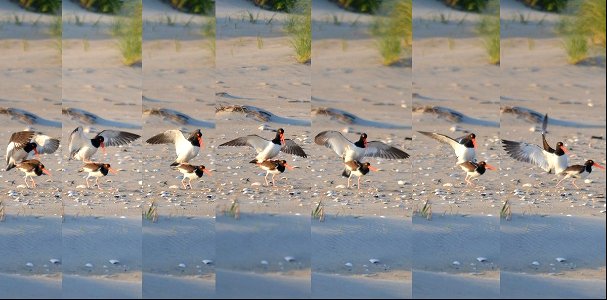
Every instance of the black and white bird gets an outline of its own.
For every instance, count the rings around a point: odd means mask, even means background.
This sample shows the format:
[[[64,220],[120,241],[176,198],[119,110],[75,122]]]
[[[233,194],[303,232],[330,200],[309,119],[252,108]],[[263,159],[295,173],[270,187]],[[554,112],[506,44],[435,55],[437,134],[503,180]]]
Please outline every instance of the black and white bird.
[[[488,164],[485,161],[475,162],[468,161],[458,165],[466,172],[465,181],[467,185],[475,185],[471,180],[479,177],[485,173],[487,169],[492,170],[496,170],[496,168]]]
[[[568,154],[569,152],[562,142],[558,142],[555,149],[549,146],[545,138],[545,134],[542,134],[543,147],[537,145],[524,142],[519,142],[507,140],[502,140],[503,146],[506,152],[513,158],[519,161],[534,164],[549,173],[558,174],[562,173],[568,166]]]
[[[51,174],[39,160],[33,159],[31,160],[26,160],[21,162],[16,165],[16,168],[20,170],[25,173],[24,179],[27,187],[30,188],[28,181],[28,177],[30,178],[34,188],[37,187],[33,177],[38,176],[45,174],[50,176]]]
[[[333,150],[336,154],[346,162],[355,161],[360,161],[365,157],[369,157],[389,159],[405,159],[409,157],[409,154],[399,149],[379,141],[367,141],[367,134],[363,133],[360,135],[359,140],[353,143],[337,131],[324,131],[316,135],[315,139],[315,143],[326,147]]]
[[[201,178],[205,174],[212,176],[210,171],[206,169],[204,165],[195,166],[186,163],[182,163],[177,166],[178,171],[183,174],[183,178],[181,182],[185,190],[189,186],[191,190],[192,188],[191,182],[193,178],[194,179]],[[189,179],[187,186],[185,183],[186,178]]]
[[[17,163],[21,162],[21,161],[33,158],[34,155],[38,156],[41,154],[53,154],[58,148],[60,143],[59,139],[52,138],[48,136],[32,131],[20,131],[12,134],[7,147],[6,155],[7,171],[15,167]]]
[[[350,188],[351,184],[351,180],[352,176],[357,176],[358,178],[357,186],[359,190],[361,187],[361,182],[360,184],[361,177],[367,174],[371,171],[377,171],[377,169],[371,166],[369,162],[362,163],[358,161],[349,161],[345,163],[345,169],[341,175],[348,178],[347,187]]]
[[[201,130],[197,128],[186,137],[180,130],[168,130],[162,133],[156,135],[148,139],[145,143],[152,144],[174,144],[177,157],[170,166],[176,166],[187,163],[198,155],[200,151],[200,148],[204,146]]]
[[[123,131],[111,130],[103,130],[91,139],[85,136],[82,126],[78,126],[70,135],[68,148],[69,152],[69,159],[80,160],[86,162],[91,162],[91,158],[97,151],[100,147],[105,153],[105,147],[127,145],[140,137],[139,135],[132,133]]]
[[[418,131],[420,133],[424,135],[451,146],[456,154],[457,160],[456,164],[458,165],[469,161],[472,162],[476,162],[476,147],[477,149],[476,135],[472,133],[466,135],[455,139],[445,135],[437,133]]]
[[[560,185],[562,181],[569,178],[573,178],[572,184],[579,189],[575,182],[578,179],[585,179],[592,171],[592,167],[596,167],[602,169],[606,168],[591,160],[587,160],[584,165],[573,165],[566,168],[561,174],[564,174],[564,178],[563,178],[557,183],[556,188]]]
[[[86,182],[87,188],[90,188],[89,181],[89,177],[95,177],[95,183],[100,191],[101,189],[100,185],[97,179],[108,175],[108,173],[117,174],[117,171],[111,168],[111,165],[106,163],[87,163],[77,172],[88,172],[88,176],[86,178]]]
[[[277,156],[281,152],[306,158],[307,156],[303,149],[292,140],[284,138],[284,129],[280,128],[276,132],[274,139],[268,140],[257,135],[250,135],[238,138],[222,144],[219,146],[248,146],[254,148],[258,155],[249,163],[262,163]]]
[[[273,186],[275,186],[275,176],[284,172],[287,168],[291,170],[294,168],[288,164],[285,160],[267,160],[265,161],[257,164],[260,168],[266,171],[266,174],[264,178],[265,180],[265,185],[269,187],[269,183],[267,178],[269,174],[272,174],[272,178],[271,181]]]

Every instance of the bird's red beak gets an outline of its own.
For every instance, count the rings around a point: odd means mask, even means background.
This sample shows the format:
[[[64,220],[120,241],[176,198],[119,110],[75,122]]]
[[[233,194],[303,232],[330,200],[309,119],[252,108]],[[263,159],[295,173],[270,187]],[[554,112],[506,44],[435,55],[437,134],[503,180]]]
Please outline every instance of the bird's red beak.
[[[108,171],[113,174],[117,174],[118,172],[118,171],[112,168],[108,168]]]
[[[475,138],[472,139],[472,140],[474,148],[477,149],[477,143]]]
[[[208,175],[208,176],[212,176],[212,175],[211,171],[210,171],[205,168],[205,169],[202,170],[203,172],[204,173]]]
[[[106,151],[104,142],[102,142],[101,141],[100,146],[104,154],[107,154],[107,151]]]
[[[606,168],[602,166],[595,162],[593,165],[593,166],[601,169],[605,169]]]
[[[561,147],[561,151],[562,149],[564,153],[569,154],[570,153],[567,149],[566,147],[562,146]]]
[[[286,143],[284,138],[284,134],[281,133],[280,136],[281,144],[284,145],[286,144],[284,143]]]
[[[289,170],[293,170],[295,168],[293,166],[289,165],[286,163],[283,165],[289,169]]]
[[[204,143],[202,137],[200,137],[202,136],[198,137],[198,141],[201,149],[202,148],[204,147]]]
[[[40,156],[38,150],[35,148],[33,149],[35,154],[38,159],[39,159]]]
[[[375,171],[378,171],[378,169],[374,167],[370,166],[369,167],[368,166],[369,170],[377,172]]]
[[[49,176],[52,176],[50,172],[45,168],[43,168],[42,171],[43,173]]]
[[[365,147],[366,148],[368,144],[366,137],[363,141],[363,143]]]
[[[496,170],[496,168],[495,167],[488,164],[485,164],[485,168],[491,170]]]

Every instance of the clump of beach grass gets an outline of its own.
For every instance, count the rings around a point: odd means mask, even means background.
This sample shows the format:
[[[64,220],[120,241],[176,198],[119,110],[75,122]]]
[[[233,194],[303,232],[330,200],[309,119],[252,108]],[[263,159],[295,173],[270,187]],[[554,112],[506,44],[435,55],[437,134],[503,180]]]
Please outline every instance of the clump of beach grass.
[[[297,62],[304,64],[311,63],[311,57],[312,34],[311,25],[312,25],[311,18],[311,0],[298,0],[294,5],[290,13],[284,26],[284,29],[289,36],[290,44],[295,53],[295,58]]]
[[[240,217],[240,211],[239,202],[236,200],[234,200],[230,206],[230,207],[226,209],[225,208],[223,212],[224,216],[230,217],[235,219],[239,219]]]
[[[503,205],[500,212],[500,217],[506,220],[511,220],[512,216],[512,213],[510,204],[508,200],[506,200]]]
[[[490,0],[485,9],[483,10],[481,19],[476,27],[477,32],[481,39],[482,39],[489,63],[497,65],[500,63],[500,44],[501,40],[500,29],[500,19],[499,0]]]
[[[125,2],[121,11],[120,15],[116,16],[116,19],[112,27],[112,35],[118,40],[118,44],[122,57],[123,64],[130,66],[136,65],[141,63],[142,53],[142,34],[143,30],[142,11],[142,4],[141,0],[136,0],[129,2]]]
[[[319,202],[315,208],[312,212],[312,218],[321,221],[319,222],[323,222],[325,218],[324,207],[324,206],[320,200]]]
[[[428,220],[431,220],[432,218],[432,206],[429,200],[427,200],[426,202],[425,200],[423,207],[415,212],[420,216]]]
[[[412,42],[412,0],[395,0],[393,1],[385,1],[381,6],[378,13],[375,17],[371,27],[371,34],[375,37],[377,46],[379,53],[382,58],[382,64],[386,66],[394,65],[399,63],[403,60],[405,55],[410,55]]]
[[[561,35],[563,41],[562,45],[568,57],[569,64],[578,64],[586,60],[590,55],[591,50],[598,50],[603,57],[605,56],[606,42],[606,4],[605,0],[580,0],[576,1],[568,1],[567,8],[560,21],[557,32]]]
[[[144,218],[147,220],[153,222],[151,223],[156,223],[158,220],[158,213],[157,209],[158,205],[156,201],[154,200],[153,199],[150,203],[148,210],[144,213]]]

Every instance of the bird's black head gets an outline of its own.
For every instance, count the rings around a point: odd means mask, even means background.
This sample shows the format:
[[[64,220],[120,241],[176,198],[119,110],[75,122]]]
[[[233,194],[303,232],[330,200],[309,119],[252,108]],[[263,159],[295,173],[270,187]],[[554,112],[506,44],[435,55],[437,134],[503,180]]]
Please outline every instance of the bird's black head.
[[[558,142],[556,145],[556,148],[554,153],[558,156],[560,156],[568,153],[568,151],[567,149],[562,142]]]
[[[468,138],[472,140],[472,139],[476,139],[476,135],[474,133],[470,133],[468,136]]]
[[[38,145],[34,142],[30,142],[24,145],[23,150],[27,153],[28,153],[36,149]]]
[[[592,160],[588,160],[585,162],[585,166],[592,166],[594,165],[594,161]]]
[[[354,144],[358,147],[362,148],[366,148],[368,142],[367,141],[367,137],[368,137],[366,133],[362,133],[360,136],[359,140],[355,143]]]
[[[95,136],[91,141],[92,145],[97,148],[101,147],[99,146],[105,147],[104,144],[104,140],[105,140],[103,136]]]

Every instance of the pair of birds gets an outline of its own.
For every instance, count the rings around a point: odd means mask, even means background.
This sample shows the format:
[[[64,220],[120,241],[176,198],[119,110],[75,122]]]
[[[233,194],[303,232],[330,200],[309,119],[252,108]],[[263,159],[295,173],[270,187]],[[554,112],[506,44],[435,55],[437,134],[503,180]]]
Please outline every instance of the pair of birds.
[[[537,145],[524,142],[519,142],[507,140],[502,140],[503,146],[506,152],[513,158],[519,161],[530,163],[538,166],[547,172],[565,176],[555,185],[558,187],[562,181],[569,178],[573,178],[572,182],[575,187],[579,188],[575,183],[576,179],[580,178],[585,179],[592,171],[592,167],[596,167],[604,170],[605,168],[592,160],[588,160],[582,165],[573,165],[569,166],[568,157],[569,152],[561,141],[556,144],[556,148],[552,148],[546,140],[545,134],[542,132],[542,147]],[[460,138],[454,139],[442,134],[426,132],[420,132],[420,133],[450,145],[454,150],[457,157],[457,165],[461,167],[467,174],[465,180],[467,184],[472,184],[471,180],[480,176],[485,173],[486,169],[496,170],[484,161],[476,162],[476,135],[472,133]],[[544,130],[547,122],[547,115],[544,122]]]
[[[361,160],[365,157],[373,157],[389,159],[405,159],[409,157],[407,153],[401,150],[378,141],[367,141],[367,133],[360,134],[359,140],[353,143],[337,131],[324,131],[315,136],[315,143],[331,149],[344,161],[345,169],[342,175],[348,178],[348,186],[349,188],[352,176],[358,176],[358,187],[360,190],[360,177],[365,176],[370,170],[376,171],[369,162],[362,163]],[[256,164],[266,171],[265,182],[269,185],[267,178],[268,174],[272,174],[272,183],[274,186],[274,179],[275,175],[282,173],[285,169],[291,167],[283,160],[271,160],[281,152],[306,158],[308,156],[303,149],[292,140],[284,138],[284,129],[280,128],[276,131],[276,135],[273,140],[268,140],[257,135],[250,135],[238,138],[222,144],[219,146],[248,146],[254,148],[257,153],[256,157],[250,162]]]
[[[591,174],[593,166],[600,169],[606,169],[592,160],[588,160],[582,165],[569,165],[569,152],[562,142],[557,142],[556,148],[552,148],[547,141],[545,135],[547,131],[548,121],[548,115],[545,113],[542,124],[542,146],[532,144],[523,142],[519,142],[507,140],[502,140],[503,146],[506,152],[513,158],[519,161],[530,163],[540,167],[546,172],[564,176],[556,185],[557,188],[565,179],[572,178],[572,183],[577,189],[581,188],[574,182],[578,179],[584,179]]]
[[[541,146],[524,142],[519,142],[507,140],[502,140],[503,146],[506,152],[513,158],[519,161],[530,163],[540,167],[549,174],[563,175],[564,177],[557,182],[556,188],[566,179],[572,178],[572,183],[577,189],[581,188],[575,183],[577,179],[584,179],[590,175],[593,167],[601,169],[606,168],[591,160],[586,160],[583,165],[569,165],[569,152],[562,142],[557,142],[556,148],[552,148],[546,140],[544,132],[542,135],[542,148]]]
[[[477,162],[476,155],[477,144],[476,140],[476,136],[474,133],[470,133],[464,136],[454,139],[443,134],[422,131],[418,131],[419,133],[451,146],[456,154],[457,160],[456,165],[460,167],[466,174],[465,179],[466,185],[474,185],[473,180],[481,176],[488,170],[496,170],[496,168],[484,161]]]
[[[28,183],[28,177],[32,183],[32,187],[37,186],[33,177],[40,176],[44,174],[49,175],[51,174],[40,161],[39,158],[40,154],[53,154],[59,147],[60,143],[59,139],[53,138],[43,134],[32,131],[20,131],[12,134],[7,147],[6,158],[6,171],[16,168],[25,173],[25,178],[26,186],[30,187]],[[105,146],[114,146],[127,145],[141,136],[128,132],[113,130],[105,130],[100,132],[92,138],[87,138],[81,125],[73,131],[70,135],[68,148],[69,152],[69,160],[74,159],[86,162],[78,172],[87,172],[89,173],[86,179],[87,187],[89,187],[89,177],[96,177],[96,184],[100,189],[98,181],[99,177],[106,176],[108,172],[115,173],[110,164],[92,162],[91,159],[100,147],[105,152]],[[32,159],[35,154],[38,159]]]

